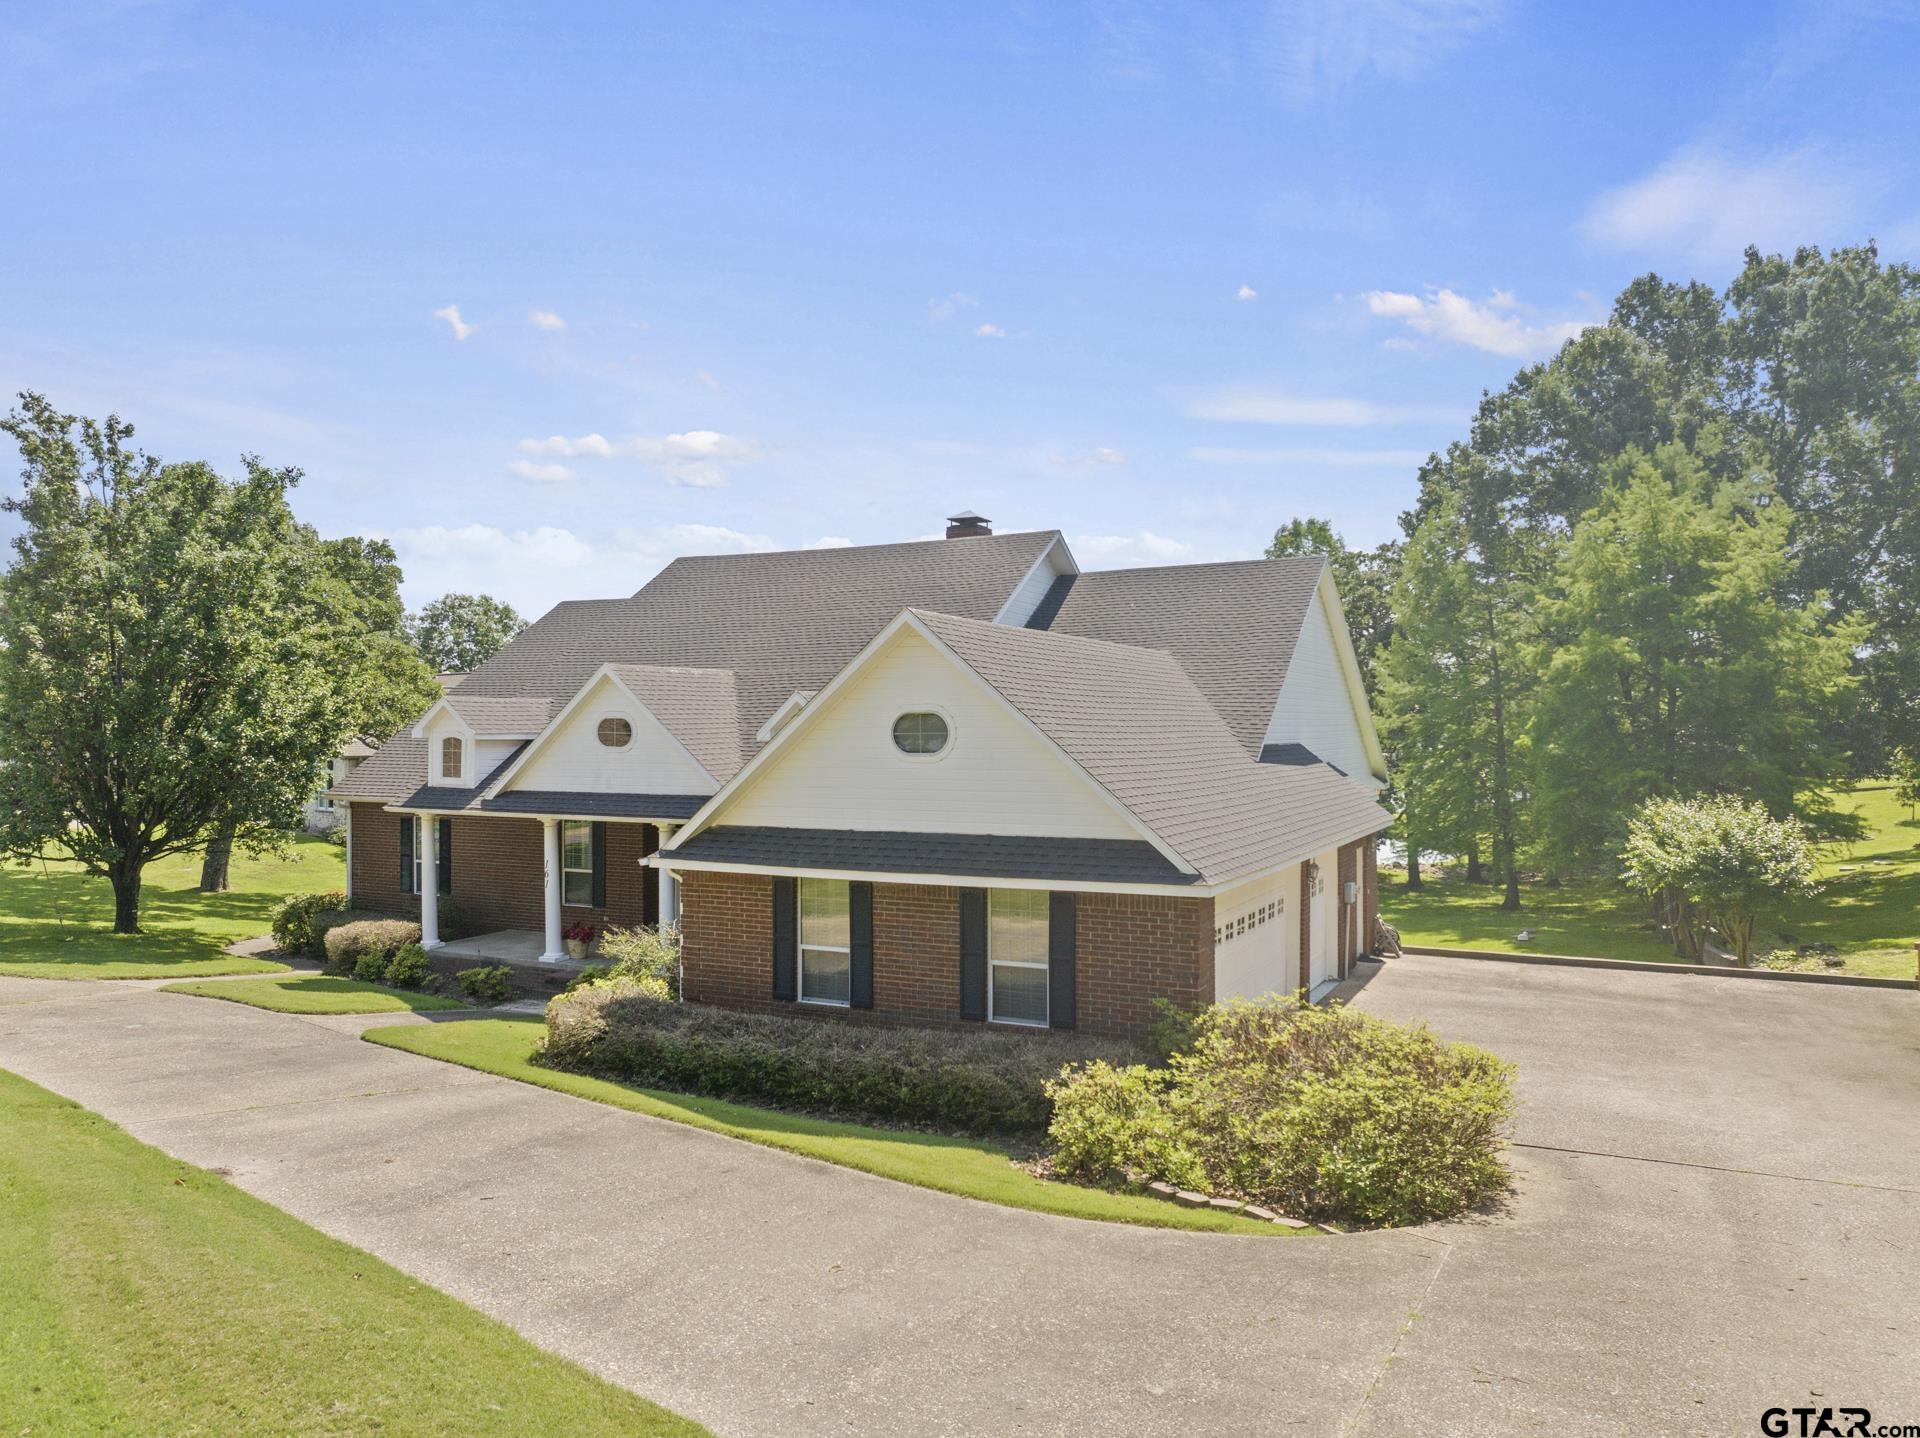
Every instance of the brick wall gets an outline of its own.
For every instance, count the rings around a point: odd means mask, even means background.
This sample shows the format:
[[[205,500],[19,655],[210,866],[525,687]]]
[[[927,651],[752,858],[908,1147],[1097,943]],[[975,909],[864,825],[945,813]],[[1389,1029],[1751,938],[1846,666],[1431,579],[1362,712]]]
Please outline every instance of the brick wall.
[[[452,821],[453,881],[451,899],[465,919],[482,931],[512,928],[539,930],[544,927],[544,867],[542,828],[538,819],[458,817]],[[567,906],[563,910],[564,922],[630,926],[657,922],[657,871],[641,867],[640,860],[657,849],[657,831],[650,825],[607,823],[606,905],[600,908]],[[403,892],[400,868],[400,817],[377,804],[352,804],[352,881],[356,907],[397,914],[418,914],[418,896]]]
[[[769,877],[692,872],[682,874],[683,976],[688,1001],[764,1011],[791,1011],[844,1020],[959,1026],[958,888],[928,885],[876,885],[874,892],[874,1008],[871,1012],[824,1009],[775,1001],[771,995],[772,883]],[[1210,899],[1087,893],[1077,897],[1077,1027],[1085,1033],[1141,1036],[1152,1022],[1152,1000],[1160,996],[1183,1003],[1209,1003],[1213,997],[1213,905]]]

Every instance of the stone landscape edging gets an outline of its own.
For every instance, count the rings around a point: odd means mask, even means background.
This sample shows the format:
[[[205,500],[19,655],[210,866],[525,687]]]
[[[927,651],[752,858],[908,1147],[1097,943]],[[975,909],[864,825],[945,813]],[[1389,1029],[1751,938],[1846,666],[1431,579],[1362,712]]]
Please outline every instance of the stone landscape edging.
[[[1401,953],[1408,956],[1435,957],[1630,971],[1913,990],[1917,985],[1917,980],[1860,975],[1734,967],[1680,962],[1644,961],[1402,944]]]

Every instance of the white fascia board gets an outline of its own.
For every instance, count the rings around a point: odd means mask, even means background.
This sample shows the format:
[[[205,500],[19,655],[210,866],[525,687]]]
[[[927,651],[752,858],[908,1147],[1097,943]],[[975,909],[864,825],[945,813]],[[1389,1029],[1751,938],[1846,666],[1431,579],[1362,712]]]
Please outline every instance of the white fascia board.
[[[904,628],[911,628],[1031,734],[1085,780],[1095,794],[1131,828],[1183,872],[1198,873],[1198,869],[1179,855],[1079,764],[942,641],[908,609],[903,609],[764,747],[682,827],[666,850],[678,847],[710,825],[735,794],[802,733],[807,731],[831,709],[834,696]]]
[[[1002,624],[1015,623],[1011,608],[1029,580],[1043,568],[1048,568],[1055,577],[1080,573],[1079,567],[1068,548],[1063,534],[1056,534],[1009,595],[991,622]],[[1032,614],[1030,609],[1028,614],[1019,617],[1018,622],[1023,625]]]
[[[794,865],[759,865],[721,861],[676,858],[669,847],[641,859],[642,866],[671,869],[676,873],[701,872],[734,873],[775,876],[802,875],[807,877],[890,884],[1134,894],[1195,898],[1209,898],[1224,890],[1219,884],[1167,885],[1071,880],[1045,880],[913,872],[829,869]]]
[[[1392,823],[1392,816],[1383,813],[1379,822],[1357,832],[1318,837],[1312,843],[1288,852],[1288,856],[1217,880],[1210,887],[1211,892],[1220,893],[1278,873],[1295,865],[1330,851],[1384,832]]]
[[[1351,640],[1351,633],[1330,564],[1323,571],[1318,590],[1332,634],[1336,652],[1341,664],[1350,702],[1359,724],[1373,778],[1383,785],[1387,779],[1387,768],[1383,748],[1378,736],[1358,659]]]
[[[774,711],[755,734],[756,742],[765,745],[777,734],[791,715],[811,701],[817,691],[796,690]]]
[[[563,822],[596,822],[663,826],[685,822],[678,818],[639,816],[619,816],[561,811],[547,812],[521,811],[505,812],[469,809],[445,809],[426,806],[410,806],[397,802],[383,805],[383,811],[399,814],[441,817],[507,821],[526,820],[551,820]]]
[[[539,753],[547,746],[586,697],[603,679],[608,680],[631,700],[634,705],[652,717],[676,748],[713,784],[718,782],[711,773],[614,671],[612,663],[600,665],[541,732],[530,737],[527,746],[486,791],[486,797],[493,797],[510,789],[513,778]]]

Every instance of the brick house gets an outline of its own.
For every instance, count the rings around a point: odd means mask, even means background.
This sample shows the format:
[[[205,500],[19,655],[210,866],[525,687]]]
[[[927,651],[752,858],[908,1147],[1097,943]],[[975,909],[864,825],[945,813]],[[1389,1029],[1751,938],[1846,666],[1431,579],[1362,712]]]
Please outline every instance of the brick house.
[[[1377,905],[1373,837],[1390,821],[1377,799],[1386,774],[1330,571],[1319,557],[1082,573],[1058,532],[994,535],[978,516],[958,516],[942,541],[678,560],[630,598],[560,604],[331,791],[348,821],[349,880],[356,906],[418,914],[429,946],[556,964],[566,927],[678,922],[683,936],[683,988],[688,1001],[894,1022],[1144,1032],[1156,997],[1191,1002],[1331,986],[1367,946]],[[439,913],[449,900],[484,938],[442,942]]]

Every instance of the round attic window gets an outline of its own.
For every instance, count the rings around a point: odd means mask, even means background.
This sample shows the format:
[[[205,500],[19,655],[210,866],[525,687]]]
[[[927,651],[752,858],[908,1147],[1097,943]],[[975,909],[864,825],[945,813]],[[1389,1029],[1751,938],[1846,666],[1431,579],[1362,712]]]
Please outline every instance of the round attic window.
[[[892,731],[894,744],[902,753],[919,756],[935,755],[946,748],[949,738],[949,727],[943,716],[932,711],[918,711],[902,714],[895,720]]]
[[[600,743],[604,746],[617,749],[626,747],[632,741],[633,733],[631,722],[622,717],[610,716],[601,720],[597,727],[597,736]]]

